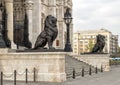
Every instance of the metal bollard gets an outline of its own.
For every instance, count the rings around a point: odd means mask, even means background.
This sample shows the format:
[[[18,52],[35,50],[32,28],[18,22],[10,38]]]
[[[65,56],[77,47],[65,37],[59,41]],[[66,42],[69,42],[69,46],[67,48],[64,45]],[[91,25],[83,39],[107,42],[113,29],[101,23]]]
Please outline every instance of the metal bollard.
[[[3,85],[3,72],[1,72],[1,85]]]
[[[96,65],[95,72],[97,75],[98,71],[97,66]]]
[[[36,82],[36,69],[34,67],[34,82]]]
[[[28,69],[26,69],[26,83],[28,83]]]
[[[84,66],[82,69],[82,77],[84,77]]]
[[[15,69],[14,74],[14,85],[16,85],[16,73],[17,73]]]
[[[77,78],[76,77],[75,72],[76,74],[75,69],[76,68],[73,68],[73,79]]]
[[[101,72],[103,72],[103,68],[101,64]]]
[[[92,70],[90,65],[89,71],[89,75],[92,75]]]

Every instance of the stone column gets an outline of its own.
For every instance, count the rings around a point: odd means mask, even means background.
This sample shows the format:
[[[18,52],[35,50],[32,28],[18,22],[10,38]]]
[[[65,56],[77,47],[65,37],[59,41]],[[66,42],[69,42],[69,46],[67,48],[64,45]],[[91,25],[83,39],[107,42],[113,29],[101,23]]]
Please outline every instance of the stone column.
[[[56,0],[49,0],[49,8],[48,15],[52,15],[52,16],[56,17],[56,9],[57,5],[56,4]],[[53,47],[57,48],[56,47],[56,39],[53,43]]]
[[[5,2],[7,13],[7,24],[8,36],[9,40],[10,38],[11,44],[11,49],[16,49],[16,46],[13,41],[13,32],[14,34],[13,30],[14,32],[13,23],[13,0],[5,0]]]
[[[58,20],[59,34],[59,38],[60,44],[59,49],[64,49],[65,45],[65,38],[64,33],[66,29],[66,26],[63,19],[64,17],[64,3],[62,2],[65,2],[61,0],[60,2],[59,0],[58,13],[59,15]]]
[[[33,13],[33,38],[34,44],[32,45],[34,45],[38,36],[41,32],[41,18],[42,20],[41,15],[42,14],[41,11],[42,11],[41,7],[42,9],[41,0],[34,0],[34,3],[33,10],[34,8]]]
[[[32,48],[34,43],[33,38],[33,19],[32,21],[33,17],[32,18],[33,14],[33,10],[32,12],[33,8],[33,0],[26,0],[25,3],[26,12],[28,17],[28,29],[29,33],[28,31],[29,35],[29,39],[32,44]]]
[[[52,15],[56,17],[56,0],[49,0],[49,10],[48,14]]]

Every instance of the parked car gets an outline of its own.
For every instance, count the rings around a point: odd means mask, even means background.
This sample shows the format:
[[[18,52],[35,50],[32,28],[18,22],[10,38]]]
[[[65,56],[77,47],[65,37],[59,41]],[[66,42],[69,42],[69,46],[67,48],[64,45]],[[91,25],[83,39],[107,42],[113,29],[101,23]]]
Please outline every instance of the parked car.
[[[110,60],[120,60],[120,58],[110,58]]]

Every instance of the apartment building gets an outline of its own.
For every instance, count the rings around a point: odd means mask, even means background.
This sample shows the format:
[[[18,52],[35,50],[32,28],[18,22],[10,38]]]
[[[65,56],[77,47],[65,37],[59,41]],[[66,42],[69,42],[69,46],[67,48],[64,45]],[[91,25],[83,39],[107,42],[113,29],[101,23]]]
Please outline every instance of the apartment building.
[[[93,47],[96,42],[96,37],[99,33],[100,34],[105,36],[105,46],[103,52],[106,53],[114,53],[118,52],[118,35],[113,35],[112,32],[109,31],[105,29],[102,29],[98,30],[93,30],[79,31],[75,33],[74,32],[73,39],[73,53],[78,55],[82,53],[88,52],[92,52],[91,51]]]

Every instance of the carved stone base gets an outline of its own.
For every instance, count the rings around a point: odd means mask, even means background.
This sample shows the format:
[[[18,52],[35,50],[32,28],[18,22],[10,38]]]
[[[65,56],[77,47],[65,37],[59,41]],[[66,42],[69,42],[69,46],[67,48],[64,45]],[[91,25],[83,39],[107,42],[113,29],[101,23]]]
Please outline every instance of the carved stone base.
[[[32,49],[20,50],[16,50],[16,52],[64,52],[64,50],[62,49],[46,49],[40,48],[42,49],[35,49],[37,50]]]
[[[7,76],[12,76],[10,77],[4,77],[4,80],[14,80],[14,75],[12,75],[11,74],[15,73],[14,72],[15,69],[17,73],[16,76],[16,77],[19,82],[19,80],[21,81],[25,81],[25,71],[27,67],[28,70],[28,81],[33,81],[34,79],[34,69],[33,71],[34,67],[36,69],[35,74],[36,74],[35,77],[36,81],[40,81],[55,82],[61,82],[66,81],[65,64],[65,57],[66,53],[62,52],[46,52],[48,53],[44,52],[37,53],[33,52],[28,52],[30,53],[14,53],[0,54],[0,72],[2,72]]]
[[[95,68],[97,65],[98,69],[101,69],[101,65],[102,66],[104,71],[110,71],[109,59],[110,55],[111,54],[84,54],[86,55],[73,56],[79,60],[89,64],[90,65],[94,66]]]

